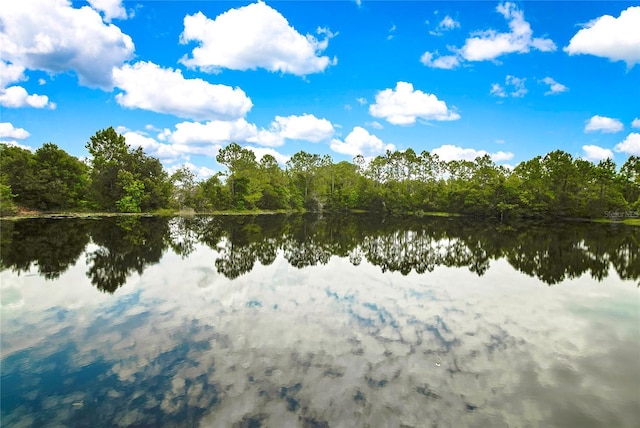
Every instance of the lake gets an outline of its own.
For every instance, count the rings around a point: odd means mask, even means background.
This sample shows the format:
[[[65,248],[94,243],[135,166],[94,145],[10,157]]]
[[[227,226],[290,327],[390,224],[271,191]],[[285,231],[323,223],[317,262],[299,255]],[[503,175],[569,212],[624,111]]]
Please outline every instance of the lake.
[[[260,216],[124,217],[77,219],[28,219],[1,222],[1,426],[54,426],[97,427],[130,426],[282,427],[636,427],[640,417],[640,228],[616,224],[575,223],[506,225],[456,218],[393,219],[364,215],[336,217],[268,215]]]

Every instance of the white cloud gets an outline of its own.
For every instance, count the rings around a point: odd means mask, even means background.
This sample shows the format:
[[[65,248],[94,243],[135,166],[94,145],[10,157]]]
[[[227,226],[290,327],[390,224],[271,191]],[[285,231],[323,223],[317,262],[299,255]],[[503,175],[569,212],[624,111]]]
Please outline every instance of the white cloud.
[[[460,118],[459,114],[450,110],[444,101],[439,100],[435,95],[416,90],[411,83],[403,82],[397,82],[395,90],[388,88],[377,93],[375,98],[376,103],[369,106],[369,113],[375,117],[384,118],[389,122],[396,125],[407,125],[415,123],[417,118],[440,121],[456,120]]]
[[[629,134],[623,141],[617,144],[613,149],[617,152],[622,152],[629,155],[633,155],[640,156],[640,133],[634,133]]]
[[[396,28],[397,28],[395,24],[393,24],[390,28],[388,33],[387,40],[392,40],[394,37],[393,33],[395,32]]]
[[[270,130],[260,129],[253,135],[247,138],[245,142],[258,144],[262,146],[271,147],[275,147],[282,146],[285,142],[283,136],[276,132]]]
[[[2,59],[24,69],[43,70],[52,73],[61,73],[73,70],[77,74],[80,84],[87,86],[108,89],[112,87],[111,70],[133,56],[134,45],[130,37],[113,24],[106,24],[98,12],[88,6],[73,8],[68,0],[5,1],[0,11],[0,45],[2,45]]]
[[[504,97],[503,98],[508,96],[505,90],[501,85],[497,83],[493,83],[490,90],[490,94],[500,97]]]
[[[588,120],[585,127],[584,132],[594,132],[599,131],[603,133],[614,133],[622,131],[625,126],[617,119],[595,115]]]
[[[8,122],[0,122],[0,138],[9,138],[22,140],[27,138],[30,136],[29,132],[22,128],[15,128],[12,123]]]
[[[460,61],[458,57],[454,55],[449,55],[434,57],[439,54],[436,50],[434,53],[430,52],[426,52],[420,57],[420,62],[425,65],[432,68],[449,69],[453,69],[460,65]]]
[[[512,76],[507,76],[505,84],[512,86],[514,90],[509,94],[513,97],[522,97],[529,91],[525,88],[525,84],[526,78],[519,78]]]
[[[316,143],[322,141],[327,140],[332,137],[335,132],[333,125],[326,119],[320,119],[311,114],[304,114],[300,116],[294,115],[286,117],[277,116],[271,126],[271,130],[284,138],[295,140],[302,140]]]
[[[499,151],[495,153],[491,154],[484,150],[477,150],[470,148],[464,148],[453,145],[443,145],[434,149],[431,152],[438,155],[440,159],[446,162],[454,160],[463,160],[474,161],[477,157],[481,157],[487,154],[489,154],[493,161],[497,162],[501,161],[510,160],[514,157],[514,153]]]
[[[332,124],[327,119],[319,119],[309,113],[298,116],[293,115],[286,117],[277,116],[268,129],[260,129],[254,124],[248,122],[243,118],[232,121],[214,120],[203,123],[199,122],[182,122],[175,125],[175,130],[165,129],[157,135],[158,140],[167,141],[175,145],[188,147],[200,145],[225,145],[232,142],[241,144],[251,143],[269,147],[275,147],[283,145],[286,139],[316,142],[325,141],[332,137],[335,131]],[[184,147],[179,150],[185,151]]]
[[[459,48],[449,46],[448,49],[453,52],[453,55],[440,56],[438,52],[425,52],[421,57],[420,61],[425,65],[433,68],[450,69],[456,68],[464,61],[478,61],[493,60],[502,55],[513,53],[528,53],[532,48],[544,52],[552,52],[556,50],[556,46],[552,40],[543,38],[532,38],[533,32],[528,22],[524,20],[524,14],[514,3],[506,2],[498,5],[496,10],[509,21],[510,32],[501,33],[491,29],[472,33],[471,37],[467,38],[463,47]],[[447,29],[439,27],[443,25],[456,27],[457,21],[447,20],[448,16],[438,25],[440,30]],[[442,34],[439,32],[431,32],[435,35]]]
[[[392,144],[384,144],[383,141],[376,136],[368,133],[368,131],[361,127],[355,126],[343,142],[337,139],[332,140],[330,144],[331,150],[342,154],[354,156],[358,155],[369,156],[375,156],[386,152],[386,150],[395,150],[395,146]]]
[[[132,131],[128,131],[122,134],[131,147],[142,147],[147,154],[158,158],[164,162],[174,162],[181,159],[188,159],[190,155],[201,155],[211,157],[215,157],[222,146],[213,142],[198,144],[194,144],[190,141],[177,143],[173,142],[168,143],[160,142],[142,132]]]
[[[185,145],[202,144],[226,144],[232,142],[244,142],[257,135],[257,129],[255,125],[248,123],[245,119],[241,118],[234,121],[225,121],[215,120],[204,123],[194,122],[184,122],[176,124],[175,131],[165,134],[167,140],[173,143]]]
[[[289,155],[285,155],[280,153],[273,148],[261,147],[246,146],[243,148],[253,151],[256,156],[256,160],[260,161],[264,155],[269,154],[273,156],[280,165],[285,165],[289,161],[291,157]]]
[[[636,118],[632,121],[631,126],[633,128],[640,128],[640,118]]]
[[[505,88],[499,84],[495,83],[491,86],[490,94],[500,97],[505,97],[509,96],[516,97],[522,97],[528,92],[525,86],[526,78],[518,78],[514,76],[508,75],[505,79],[505,86],[511,87],[510,92],[507,92]]]
[[[173,165],[167,168],[168,175],[171,175],[176,172],[180,167],[185,167],[195,174],[196,180],[201,181],[205,180],[212,176],[216,174],[216,171],[204,166],[197,166],[189,162],[185,162],[180,165]]]
[[[105,18],[105,21],[109,22],[113,19],[128,19],[127,13],[125,9],[122,4],[122,0],[87,0],[90,5],[96,10],[103,13]]]
[[[367,100],[366,98],[360,97],[361,98],[357,98],[356,100],[360,105],[364,105],[367,104]]]
[[[46,95],[30,94],[26,91],[26,89],[20,86],[11,86],[0,90],[0,105],[5,107],[16,108],[24,107],[43,108],[56,109],[56,104],[49,101],[49,99]]]
[[[207,72],[218,72],[222,68],[241,70],[262,68],[274,72],[289,73],[302,76],[323,71],[336,61],[320,54],[328,47],[328,41],[332,34],[325,29],[318,29],[318,33],[325,36],[324,40],[319,40],[314,36],[309,34],[305,36],[297,32],[279,12],[259,0],[259,2],[235,9],[231,9],[211,20],[200,12],[184,17],[184,30],[181,36],[181,43],[197,42],[199,46],[193,49],[191,57],[184,56],[180,61],[188,67],[197,68]]]
[[[371,121],[373,122],[367,122],[366,125],[370,127],[378,130],[383,129],[383,125],[376,121]]]
[[[510,152],[508,152],[498,151],[498,152],[491,154],[490,155],[493,161],[498,162],[507,160],[511,160],[514,156],[514,154]]]
[[[516,4],[509,2],[498,4],[497,11],[505,17],[509,22],[510,32],[500,33],[492,29],[476,33],[473,37],[468,38],[460,51],[463,58],[469,61],[478,61],[491,60],[503,55],[511,53],[525,53],[529,52],[531,48],[545,52],[555,51],[556,47],[553,41],[549,39],[537,38],[532,38],[533,33],[529,23],[525,21],[523,12],[517,8]]]
[[[448,15],[439,23],[438,28],[444,30],[451,30],[455,28],[459,28],[460,26],[459,22],[456,21],[449,16]]]
[[[242,89],[218,84],[212,84],[198,78],[194,79],[185,79],[180,69],[162,68],[150,62],[138,62],[133,65],[126,65],[121,68],[113,68],[113,79],[115,86],[125,91],[116,95],[117,102],[124,107],[144,109],[160,113],[172,114],[179,117],[198,120],[217,119],[232,119],[243,117],[252,108],[252,102]]]
[[[432,30],[429,32],[431,35],[440,36],[442,35],[444,31],[448,31],[452,30],[456,28],[460,28],[460,24],[448,15],[439,22],[436,30]]]
[[[19,65],[10,63],[0,59],[0,88],[4,88],[9,85],[9,84],[26,80],[26,76],[24,74],[25,68]]]
[[[607,15],[602,16],[588,23],[572,37],[568,45],[563,50],[570,55],[583,54],[588,54],[609,59],[611,61],[624,61],[629,69],[640,62],[640,16],[640,5],[623,10],[618,18]]]
[[[546,92],[545,95],[553,95],[568,91],[568,88],[564,85],[557,82],[552,78],[550,77],[546,77],[540,81],[543,83],[549,85],[549,91]]]
[[[606,149],[596,145],[583,145],[582,148],[584,152],[584,158],[593,162],[597,162],[609,158],[613,159],[614,156],[612,151],[610,149]]]
[[[0,138],[0,144],[2,144],[6,145],[10,147],[16,147],[33,152],[35,150],[31,147],[26,145],[23,145],[14,140],[1,140]]]

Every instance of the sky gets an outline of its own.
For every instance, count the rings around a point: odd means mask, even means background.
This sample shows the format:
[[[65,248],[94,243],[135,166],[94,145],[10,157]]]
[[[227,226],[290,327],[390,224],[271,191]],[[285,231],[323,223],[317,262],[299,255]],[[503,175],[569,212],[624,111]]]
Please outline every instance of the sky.
[[[594,162],[610,157],[620,166],[632,155],[640,155],[640,6],[616,1],[456,2],[414,1],[153,1],[91,0],[87,2],[60,0],[2,0],[0,11],[0,141],[34,150],[50,141],[76,157],[87,158],[86,142],[99,130],[114,126],[132,147],[142,146],[147,154],[159,158],[170,172],[185,164],[202,179],[224,169],[214,158],[220,149],[233,141],[256,152],[257,159],[269,152],[283,165],[297,151],[329,155],[338,163],[360,154],[369,159],[390,150],[430,151],[444,160],[469,159],[488,153],[497,164],[511,166],[557,149]]]

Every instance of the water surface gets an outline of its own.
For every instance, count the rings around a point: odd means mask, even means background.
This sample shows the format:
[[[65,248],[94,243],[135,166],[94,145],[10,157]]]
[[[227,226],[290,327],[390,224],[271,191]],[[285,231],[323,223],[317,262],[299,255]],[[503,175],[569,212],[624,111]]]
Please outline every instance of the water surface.
[[[360,216],[332,218],[262,216],[254,217],[124,218],[3,221],[0,252],[2,313],[1,408],[2,426],[51,426],[426,427],[492,426],[633,427],[640,419],[640,230],[622,225],[576,224],[504,226],[456,219],[384,220]]]

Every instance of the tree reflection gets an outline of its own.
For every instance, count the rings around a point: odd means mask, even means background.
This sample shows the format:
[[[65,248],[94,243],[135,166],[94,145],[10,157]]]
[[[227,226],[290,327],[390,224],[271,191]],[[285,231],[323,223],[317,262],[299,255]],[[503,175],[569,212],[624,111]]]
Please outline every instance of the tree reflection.
[[[89,230],[96,220],[76,219],[33,219],[22,221],[0,221],[1,234],[0,247],[0,266],[2,270],[10,269],[18,273],[27,272],[36,265],[38,273],[47,279],[55,279],[67,270],[69,266],[73,265],[83,252],[89,241]]]
[[[298,268],[327,264],[332,256],[346,258],[356,267],[365,261],[387,272],[426,274],[438,266],[463,267],[480,276],[485,274],[493,260],[505,259],[516,269],[551,285],[587,274],[602,282],[613,268],[622,279],[640,279],[640,229],[628,226],[586,223],[497,225],[456,218],[400,218],[386,219],[360,215],[334,217],[270,215],[252,216],[132,217],[111,217],[98,220],[79,219],[3,221],[0,248],[0,267],[21,273],[37,266],[38,272],[47,279],[57,278],[86,251],[87,275],[99,290],[112,293],[135,272],[142,274],[146,266],[159,262],[167,247],[185,259],[204,244],[216,252],[212,263],[219,273],[230,279],[235,279],[253,270],[257,263],[270,266],[280,255],[290,264]],[[90,241],[95,245],[87,248]]]
[[[92,240],[100,247],[87,254],[87,262],[89,266],[87,274],[91,281],[99,290],[111,293],[124,284],[131,273],[135,272],[142,274],[145,267],[158,262],[168,244],[169,230],[167,218],[159,217],[116,217],[101,220],[92,232]]]

